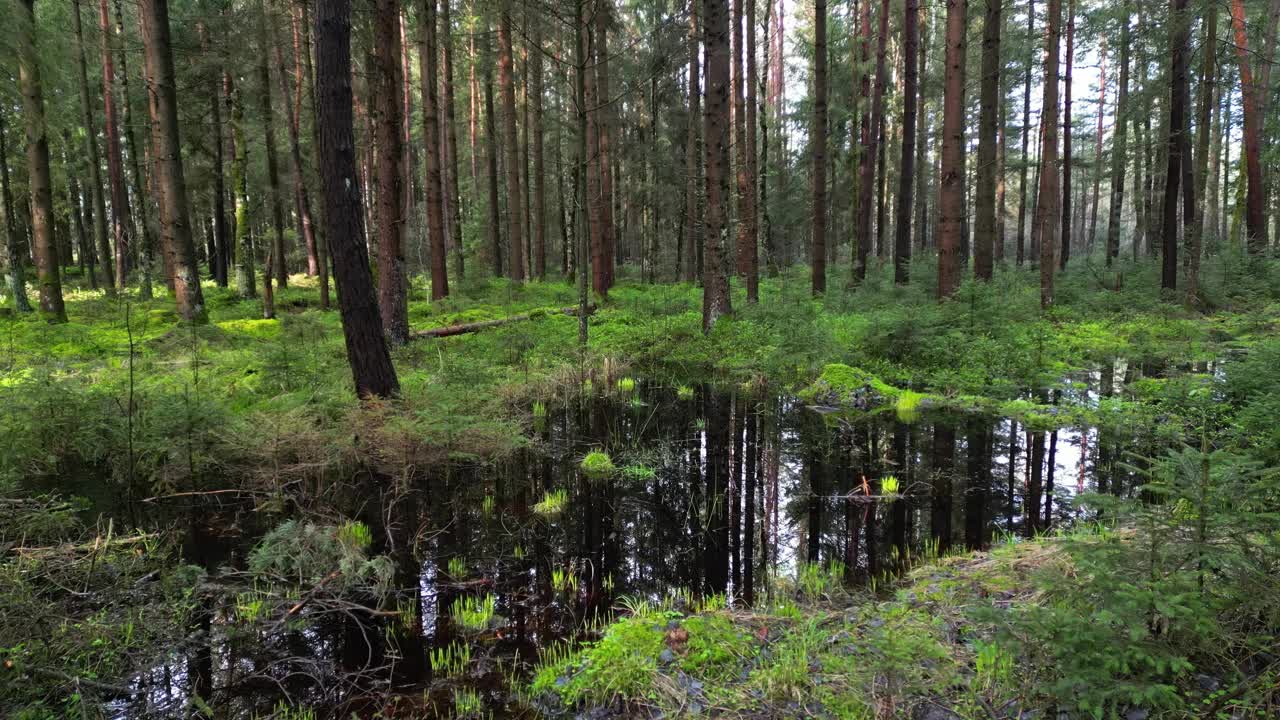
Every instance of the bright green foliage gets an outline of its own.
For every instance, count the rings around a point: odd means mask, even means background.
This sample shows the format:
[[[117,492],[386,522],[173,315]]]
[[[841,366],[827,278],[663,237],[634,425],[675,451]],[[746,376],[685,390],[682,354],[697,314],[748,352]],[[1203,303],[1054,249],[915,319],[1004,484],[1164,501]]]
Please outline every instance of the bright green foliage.
[[[580,464],[581,469],[588,478],[595,479],[603,479],[612,475],[616,469],[610,457],[607,453],[600,451],[591,451],[584,456]]]

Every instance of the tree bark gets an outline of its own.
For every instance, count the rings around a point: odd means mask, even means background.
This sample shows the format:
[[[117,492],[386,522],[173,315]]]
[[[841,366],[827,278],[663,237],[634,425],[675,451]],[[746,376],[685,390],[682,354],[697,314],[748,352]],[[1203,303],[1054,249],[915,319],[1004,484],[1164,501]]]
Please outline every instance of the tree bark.
[[[989,281],[992,277],[996,237],[996,187],[997,145],[999,138],[998,122],[1000,87],[1000,35],[1002,24],[1002,0],[987,0],[983,29],[983,45],[976,189],[974,264],[975,278]]]
[[[814,24],[815,42],[813,76],[813,92],[814,102],[813,131],[809,141],[813,147],[813,216],[811,262],[811,287],[813,296],[825,293],[826,275],[826,217],[827,211],[826,188],[826,167],[828,120],[827,115],[827,42],[826,34],[827,16],[826,0],[814,0],[815,15]],[[708,107],[708,130],[711,126],[711,115]],[[709,176],[711,155],[708,151],[708,170]],[[712,99],[709,87],[708,105]],[[718,0],[707,0],[710,5]]]
[[[209,140],[212,147],[213,165],[211,172],[213,188],[212,195],[213,251],[209,259],[210,273],[219,287],[227,287],[227,270],[226,261],[231,256],[226,246],[227,240],[224,172],[225,164],[220,89],[222,70],[219,61],[209,73],[207,88],[209,95],[209,116],[212,128]],[[206,55],[213,54],[207,27],[201,22],[199,29],[202,50]],[[102,0],[102,18],[105,29],[106,19],[106,1]],[[104,57],[110,52],[104,41]],[[117,255],[122,255],[119,242],[117,242]],[[113,205],[115,191],[113,186]]]
[[[511,279],[518,283],[526,278],[526,260],[523,236],[524,224],[520,169],[520,155],[517,137],[516,109],[512,52],[512,26],[510,0],[505,0],[501,6],[498,36],[499,46],[499,83],[503,107],[504,146],[508,201],[508,230],[511,255]]]
[[[894,278],[896,284],[905,285],[909,280],[911,249],[911,217],[916,169],[914,165],[918,116],[919,70],[917,64],[920,43],[919,10],[919,0],[905,0],[903,22],[903,53],[904,75],[903,116],[903,140],[901,150],[898,192],[895,211]]]
[[[700,187],[702,182],[701,163],[700,131],[702,123],[701,113],[700,64],[700,37],[698,25],[699,11],[699,0],[691,0],[688,37],[689,49],[688,93],[689,103],[688,123],[686,141],[686,177],[684,258],[682,258],[682,280],[693,282],[701,270],[697,266],[698,248],[702,246],[703,239],[701,231],[703,218]]]
[[[287,276],[283,208],[280,190],[279,165],[275,140],[275,124],[272,104],[269,62],[270,44],[270,19],[266,12],[265,4],[260,4],[260,11],[262,26],[259,33],[260,47],[258,72],[259,76],[259,108],[263,130],[268,189],[273,235],[273,243],[266,272],[275,278],[276,286],[282,288],[287,286]],[[264,302],[264,312],[274,316],[274,308],[267,310]],[[290,99],[286,96],[282,99],[287,105]],[[283,73],[283,68],[278,67],[277,71]]]
[[[1105,39],[1101,42],[1100,57],[1100,71],[1098,109],[1095,133],[1095,143],[1092,200],[1090,204],[1090,215],[1089,226],[1086,244],[1086,252],[1091,255],[1095,243],[1100,196],[1100,185],[1104,167],[1103,158],[1104,115],[1106,104],[1107,81],[1106,76],[1106,44]]]
[[[1072,217],[1072,131],[1073,124],[1072,109],[1072,74],[1074,62],[1074,0],[1068,0],[1066,12],[1066,62],[1062,85],[1064,94],[1062,129],[1063,137],[1061,178],[1062,182],[1061,195],[1061,208],[1062,226],[1060,238],[1060,251],[1058,255],[1061,270],[1065,271],[1069,260],[1073,238]]]
[[[430,242],[431,290],[432,301],[449,296],[443,199],[442,166],[442,150],[447,152],[447,141],[442,142],[439,122],[440,112],[438,97],[436,15],[436,0],[421,0],[419,7],[419,57],[421,88],[423,99],[423,141],[425,160],[426,207],[428,231]]]
[[[114,7],[115,19],[115,31],[119,42],[120,54],[120,67],[119,74],[124,133],[122,137],[125,143],[125,151],[130,159],[131,180],[134,198],[138,198],[138,210],[141,241],[141,247],[137,249],[137,259],[141,274],[139,286],[140,299],[147,300],[151,299],[157,231],[153,223],[156,214],[151,203],[144,199],[149,197],[145,192],[147,184],[142,169],[142,160],[146,152],[135,134],[132,107],[129,91],[127,53],[121,0],[116,0]],[[117,282],[121,279],[120,265],[117,257]]]
[[[322,216],[327,225],[325,236],[329,239],[348,360],[352,370],[356,393],[360,397],[388,397],[398,393],[398,382],[383,333],[366,250],[360,194],[355,163],[352,106],[350,38],[350,0],[317,0],[315,33],[317,45],[316,105],[325,211]]]
[[[1111,266],[1119,254],[1121,217],[1124,201],[1124,186],[1126,169],[1128,162],[1127,132],[1128,128],[1130,55],[1131,35],[1128,0],[1124,0],[1121,21],[1120,77],[1115,118],[1116,126],[1112,146],[1111,198],[1109,212],[1105,255],[1107,266]]]
[[[1206,14],[1202,47],[1204,58],[1197,112],[1197,130],[1194,173],[1195,185],[1194,197],[1204,199],[1207,190],[1210,149],[1210,135],[1213,113],[1216,83],[1218,13],[1216,5],[1210,5]],[[1186,229],[1187,257],[1187,285],[1186,289],[1188,305],[1198,301],[1201,254],[1204,241],[1205,210],[1200,204],[1192,203],[1193,217],[1191,226]]]
[[[25,276],[25,255],[17,226],[9,174],[9,160],[6,136],[6,109],[0,105],[0,212],[4,213],[2,219],[5,245],[6,279],[15,310],[23,313],[33,311],[26,293]]]
[[[1026,249],[1025,236],[1025,227],[1028,192],[1027,176],[1030,163],[1028,161],[1028,149],[1031,126],[1030,121],[1030,105],[1032,66],[1034,62],[1034,33],[1035,5],[1034,0],[1030,0],[1028,7],[1027,29],[1029,53],[1026,59],[1026,68],[1024,78],[1023,119],[1021,133],[1019,205],[1015,263],[1018,268],[1024,264]]]
[[[754,177],[751,173],[751,149],[748,138],[754,135],[754,127],[748,115],[747,97],[750,80],[744,76],[744,15],[743,0],[732,0],[732,71],[731,76],[732,88],[734,144],[736,169],[737,213],[736,269],[738,276],[744,279],[748,289],[748,303],[757,302],[758,279],[754,271],[756,259],[756,239],[754,225]],[[753,30],[753,24],[748,17],[746,23]]]
[[[86,55],[82,24],[80,0],[74,0],[71,9],[77,48],[79,94],[81,109],[81,119],[85,134],[86,158],[89,165],[89,192],[93,205],[93,220],[92,227],[95,247],[98,255],[101,259],[104,287],[108,297],[114,297],[116,291],[111,249],[106,227],[107,211],[102,182],[97,137],[97,128],[94,119],[88,77]],[[118,168],[116,175],[111,175],[112,187],[112,224],[117,246],[123,238],[127,242],[120,215],[121,209],[115,193]],[[104,100],[111,97],[111,89],[109,85],[104,88]],[[106,72],[108,58],[104,56],[104,75]],[[108,125],[115,125],[113,118]]]
[[[1253,80],[1253,74],[1249,58],[1248,41],[1243,0],[1232,0],[1231,11],[1236,50],[1239,66],[1244,122],[1244,162],[1247,180],[1245,207],[1245,223],[1248,253],[1259,257],[1267,248],[1267,232],[1265,214],[1265,194],[1262,178],[1260,137],[1261,129],[1258,92]]]
[[[281,44],[277,41],[274,45],[275,63],[280,70],[278,77],[286,114],[286,122],[290,143],[290,155],[294,176],[294,201],[302,236],[307,250],[309,275],[319,275],[321,287],[321,308],[328,308],[328,267],[319,267],[319,260],[327,254],[320,252],[316,235],[316,222],[313,216],[310,195],[307,183],[307,168],[301,152],[299,109],[303,103],[290,103],[289,99],[294,89],[291,85],[285,66]],[[298,86],[298,96],[302,96],[302,89]],[[296,42],[294,48],[296,53],[300,47]]]
[[[943,122],[941,158],[942,168],[939,193],[938,266],[938,298],[943,299],[950,297],[959,286],[961,226],[966,211],[964,205],[964,96],[966,41],[966,0],[947,0]]]
[[[408,341],[407,294],[404,245],[403,168],[401,101],[402,86],[400,77],[401,49],[399,26],[400,0],[373,0],[373,51],[371,55],[370,82],[374,90],[372,108],[377,160],[377,217],[379,281],[378,286],[379,306],[384,332],[391,344],[398,345]]]
[[[19,83],[22,96],[26,130],[28,177],[31,208],[33,243],[39,293],[39,311],[41,318],[50,323],[63,323],[67,321],[62,292],[53,214],[50,164],[39,54],[37,53],[34,11],[34,0],[22,0],[18,4],[21,10],[18,35]]]
[[[1170,100],[1168,118],[1168,149],[1163,202],[1161,284],[1162,289],[1176,289],[1178,274],[1178,198],[1182,173],[1183,151],[1187,144],[1185,136],[1186,118],[1188,22],[1186,16],[1187,0],[1170,0]]]
[[[1058,123],[1058,73],[1059,31],[1061,20],[1061,0],[1048,0],[1045,39],[1044,92],[1042,106],[1042,133],[1041,168],[1035,221],[1039,231],[1039,263],[1042,309],[1053,304],[1054,291],[1055,252],[1061,220],[1059,206],[1060,198],[1057,137]]]
[[[532,43],[528,65],[529,75],[531,126],[529,130],[531,137],[533,206],[532,221],[534,256],[533,273],[539,280],[546,278],[547,237],[545,157],[543,117],[543,68],[542,23],[531,17],[529,21],[533,24]]]
[[[871,201],[878,195],[883,200],[883,193],[874,193],[878,185],[876,169],[880,156],[881,129],[884,113],[884,97],[887,81],[886,57],[888,36],[888,16],[891,8],[888,0],[882,0],[878,15],[876,58],[869,119],[863,125],[860,151],[862,155],[860,159],[858,185],[858,215],[854,241],[857,245],[853,268],[853,277],[856,283],[865,278],[867,260],[872,244],[872,216],[877,212]],[[862,19],[864,30],[867,29],[871,0],[863,0]],[[884,223],[877,223],[876,229],[879,233]]]
[[[728,184],[729,128],[729,16],[726,0],[704,0],[704,25],[706,48],[706,96],[704,120],[704,139],[706,182],[706,223],[704,243],[703,291],[703,331],[709,332],[719,319],[731,312],[725,251]]]
[[[164,251],[169,260],[178,315],[188,322],[203,323],[207,321],[192,235],[179,132],[177,91],[170,37],[168,0],[141,0],[143,39],[149,73],[148,83],[156,111],[157,118],[152,131],[158,185],[160,190]]]
[[[229,109],[232,137],[232,187],[234,222],[234,237],[237,295],[242,298],[251,298],[257,295],[253,240],[249,225],[249,203],[247,177],[247,145],[244,124],[244,113],[238,87],[229,71],[224,70],[223,80],[224,92]]]

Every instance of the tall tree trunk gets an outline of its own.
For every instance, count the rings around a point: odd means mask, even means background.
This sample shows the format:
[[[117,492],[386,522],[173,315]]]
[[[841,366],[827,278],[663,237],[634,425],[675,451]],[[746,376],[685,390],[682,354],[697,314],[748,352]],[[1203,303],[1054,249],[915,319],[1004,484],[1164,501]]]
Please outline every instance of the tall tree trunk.
[[[74,168],[69,157],[69,151],[72,145],[69,129],[63,128],[62,134],[63,138],[61,159],[66,183],[68,213],[71,217],[76,243],[75,250],[79,260],[79,268],[83,275],[87,262],[89,286],[93,290],[98,290],[98,283],[94,270],[94,258],[85,227],[92,222],[92,213],[89,202],[83,201],[78,180],[78,169]],[[71,258],[71,249],[69,239],[62,257],[64,268]]]
[[[974,273],[977,279],[988,280],[992,279],[996,233],[996,194],[997,144],[999,139],[998,120],[1000,97],[1000,36],[1002,25],[1002,0],[987,0],[983,29],[983,43],[979,130],[977,161]]]
[[[966,210],[964,204],[964,98],[966,43],[966,0],[947,0],[945,68],[944,77],[943,131],[941,156],[942,168],[939,191],[938,268],[938,295],[940,299],[950,297],[958,287],[960,279],[959,269],[960,261],[961,226]]]
[[[156,215],[145,191],[147,185],[142,169],[142,160],[145,152],[136,135],[129,89],[128,55],[123,20],[122,0],[116,0],[114,7],[115,31],[118,41],[120,65],[119,73],[125,150],[130,159],[131,181],[134,198],[138,198],[138,209],[141,243],[137,253],[137,259],[141,274],[139,285],[139,295],[141,300],[149,300],[152,296],[152,287],[157,230],[153,224]],[[123,282],[128,265],[122,266],[117,256],[116,274],[118,282]]]
[[[499,44],[499,83],[503,107],[503,134],[508,200],[508,230],[511,255],[511,278],[518,283],[526,278],[526,260],[523,236],[524,225],[520,165],[520,155],[517,132],[512,43],[512,25],[510,0],[504,0],[500,10],[498,38]]]
[[[865,278],[867,260],[872,244],[872,218],[876,210],[872,201],[877,194],[883,200],[883,193],[873,194],[878,185],[876,170],[880,156],[881,130],[884,114],[884,98],[887,82],[886,61],[890,4],[887,0],[882,0],[878,14],[878,22],[875,73],[871,88],[870,118],[863,124],[860,149],[861,155],[858,182],[858,215],[854,241],[857,245],[853,268],[853,279],[857,282]],[[867,31],[871,0],[863,0],[862,17],[863,28]],[[875,231],[879,232],[884,223],[877,223]]]
[[[445,237],[445,220],[443,203],[442,162],[442,150],[447,151],[447,142],[441,142],[439,121],[440,113],[438,97],[436,19],[436,0],[421,0],[419,7],[419,55],[420,77],[423,107],[423,144],[425,151],[426,214],[430,244],[431,294],[433,301],[448,297],[447,257]]]
[[[441,34],[439,38],[442,49],[441,85],[444,89],[442,114],[444,141],[446,145],[445,174],[444,184],[446,216],[449,227],[449,246],[453,255],[455,279],[461,280],[465,275],[465,252],[462,230],[462,202],[459,187],[459,166],[457,132],[455,118],[455,99],[453,79],[453,45],[450,0],[440,0],[440,22]]]
[[[704,245],[703,290],[703,330],[708,333],[721,317],[730,313],[731,309],[725,253],[725,244],[728,195],[729,141],[729,14],[726,0],[704,0],[704,27],[706,47],[706,96],[704,122],[704,139],[706,182],[706,223]]]
[[[1055,254],[1058,231],[1061,226],[1057,136],[1058,127],[1059,35],[1061,20],[1061,0],[1048,0],[1045,45],[1044,93],[1042,104],[1042,133],[1041,168],[1035,221],[1039,232],[1039,263],[1042,308],[1053,304],[1054,286]]]
[[[290,157],[294,178],[294,202],[302,237],[308,253],[308,274],[314,275],[318,269],[314,265],[320,256],[317,249],[316,229],[307,182],[307,168],[301,152],[299,110],[303,103],[291,103],[289,99],[293,92],[283,55],[281,43],[277,40],[273,43],[275,64],[279,68],[278,79],[286,115],[286,123],[290,144]],[[322,294],[322,307],[328,307],[328,276],[326,267],[320,274]],[[302,88],[297,88],[300,96]],[[295,44],[295,52],[299,46]]]
[[[1060,269],[1064,271],[1069,261],[1073,237],[1072,218],[1072,167],[1073,163],[1072,142],[1073,117],[1072,112],[1072,74],[1074,62],[1074,0],[1068,0],[1066,12],[1066,66],[1062,84],[1064,95],[1062,127],[1063,137],[1061,179],[1062,177],[1061,202],[1062,225],[1059,257]]]
[[[72,19],[76,37],[81,120],[85,135],[85,142],[89,167],[89,192],[93,205],[93,228],[94,246],[101,259],[104,285],[108,298],[115,295],[115,283],[110,242],[107,235],[106,220],[107,211],[103,188],[97,142],[97,128],[94,119],[88,77],[86,55],[82,24],[80,0],[73,0]],[[123,224],[120,217],[121,207],[116,204],[115,185],[113,184],[112,224],[117,238],[123,237]],[[107,85],[104,89],[104,98],[110,98],[111,88]]]
[[[271,97],[272,93],[269,64],[270,44],[270,19],[266,12],[265,4],[261,4],[260,9],[263,26],[259,31],[260,47],[258,72],[259,76],[259,110],[263,127],[268,189],[273,235],[273,242],[268,272],[274,275],[276,286],[282,288],[287,286],[286,253],[284,239],[284,216],[280,188],[278,155],[275,140],[275,123]],[[283,100],[287,105],[290,100],[286,95]],[[277,71],[283,73],[285,69],[278,67]],[[273,307],[270,312],[274,315]]]
[[[211,173],[213,186],[212,199],[212,227],[213,243],[211,255],[209,259],[210,273],[218,286],[227,287],[227,273],[226,260],[229,256],[226,246],[227,241],[224,173],[225,169],[220,89],[222,71],[220,61],[209,71],[207,86],[209,97],[209,116],[212,129],[209,140],[212,147],[213,165]],[[213,54],[207,27],[201,22],[199,29],[202,51],[207,55]],[[105,29],[106,21],[106,1],[102,0],[102,18]],[[122,256],[121,245],[117,241],[117,254]],[[104,58],[109,52],[109,48],[104,44]],[[113,186],[113,206],[115,190]],[[283,72],[280,77],[286,78]],[[277,66],[279,61],[277,52]]]
[[[815,15],[814,24],[815,48],[813,75],[813,95],[814,101],[813,130],[810,139],[813,149],[813,214],[811,268],[811,288],[814,295],[825,293],[826,277],[826,236],[827,206],[826,171],[828,131],[827,106],[827,11],[826,0],[814,0]],[[708,129],[712,128],[711,111],[708,107]],[[708,152],[708,172],[710,176],[711,153]],[[723,0],[706,0],[709,5]],[[708,105],[711,99],[710,87],[708,89]]]
[[[755,19],[757,12],[757,0],[746,0],[746,37],[745,42],[746,54],[746,141],[749,208],[746,219],[750,226],[745,245],[748,253],[747,264],[747,299],[749,303],[758,303],[759,287],[759,161],[757,151],[757,121],[758,115],[757,86],[760,81],[756,55],[756,40]],[[752,589],[748,583],[749,594]],[[746,537],[752,537],[749,531]]]
[[[498,157],[499,147],[494,104],[494,87],[491,58],[486,57],[483,81],[484,85],[484,112],[486,151],[486,175],[488,194],[488,208],[487,231],[494,277],[502,277],[504,273],[504,260],[502,250],[499,199]],[[489,55],[488,45],[485,45],[485,55]]]
[[[690,0],[688,41],[689,47],[688,95],[689,107],[686,141],[686,179],[684,256],[682,260],[681,278],[686,281],[694,281],[700,270],[697,265],[698,248],[702,246],[702,225],[703,215],[701,206],[702,160],[700,143],[701,115],[700,62],[700,37],[698,25],[699,13],[699,0]]]
[[[1216,5],[1210,5],[1205,20],[1202,48],[1204,59],[1197,113],[1197,132],[1195,154],[1195,198],[1206,198],[1209,166],[1210,140],[1216,84],[1218,11]],[[1197,303],[1198,298],[1201,255],[1204,242],[1205,211],[1202,205],[1192,202],[1193,216],[1191,226],[1186,229],[1187,257],[1187,300],[1189,304]]]
[[[1115,117],[1116,126],[1112,146],[1111,198],[1110,202],[1105,256],[1107,266],[1112,265],[1119,253],[1121,218],[1124,201],[1124,191],[1125,173],[1128,162],[1127,131],[1128,127],[1130,54],[1131,34],[1128,0],[1124,0],[1121,21],[1120,77]]]
[[[224,92],[229,109],[232,137],[232,166],[231,171],[234,220],[234,236],[237,295],[242,298],[251,298],[257,295],[253,240],[249,225],[249,202],[247,176],[247,147],[243,106],[238,87],[229,71],[224,70],[223,80]]]
[[[763,172],[757,172],[759,187],[759,204],[766,259],[766,267],[770,277],[777,277],[779,270],[779,250],[774,236],[769,208],[768,190],[769,186],[769,117],[770,107],[765,103],[769,97],[768,81],[770,70],[772,39],[769,31],[773,27],[774,0],[766,0],[766,11],[761,23],[765,73],[760,79],[757,111],[760,127],[760,147],[759,168]]]
[[[22,12],[18,23],[19,79],[26,129],[28,173],[34,252],[39,293],[39,311],[42,319],[50,323],[62,323],[67,321],[62,292],[54,225],[50,164],[39,54],[37,50],[34,11],[34,0],[21,0],[19,6]]]
[[[1099,92],[1097,120],[1095,131],[1095,142],[1092,199],[1090,205],[1090,216],[1086,247],[1086,253],[1091,254],[1095,245],[1100,195],[1100,185],[1104,167],[1103,158],[1104,115],[1106,104],[1106,43],[1104,38],[1100,52],[1100,69]]]
[[[317,46],[316,106],[325,212],[321,214],[328,226],[325,235],[330,244],[348,360],[352,370],[356,394],[362,398],[370,396],[387,397],[398,393],[398,382],[383,333],[366,250],[362,212],[354,153],[355,143],[352,115],[350,32],[350,0],[317,0],[315,33]]]
[[[532,36],[533,46],[530,50],[529,73],[531,124],[529,131],[532,137],[532,168],[533,210],[532,225],[534,240],[534,275],[539,279],[545,279],[547,248],[546,193],[543,116],[543,67],[542,24],[538,19],[529,17],[534,26]]]
[[[1030,0],[1028,6],[1027,26],[1028,44],[1029,49],[1024,77],[1023,120],[1021,132],[1020,171],[1020,196],[1018,212],[1018,224],[1016,242],[1016,264],[1019,268],[1024,264],[1026,250],[1025,237],[1025,225],[1028,194],[1027,178],[1029,165],[1028,158],[1028,147],[1031,127],[1030,118],[1031,79],[1035,54],[1033,38],[1034,34],[1035,6],[1034,0]]]
[[[25,281],[25,253],[17,226],[9,173],[9,160],[6,136],[6,112],[4,107],[0,105],[0,211],[3,215],[2,219],[5,245],[6,278],[9,292],[13,299],[14,309],[18,312],[31,312],[32,308],[27,297]]]
[[[169,260],[178,315],[188,322],[202,323],[207,321],[200,282],[191,227],[179,132],[176,78],[171,47],[167,0],[141,0],[143,39],[149,73],[149,88],[152,93],[157,117],[152,133],[156,157],[155,166],[162,205],[163,249]]]
[[[617,254],[618,236],[615,217],[618,213],[615,208],[614,175],[618,169],[612,158],[612,114],[613,100],[610,89],[607,30],[613,14],[613,0],[596,0],[595,18],[595,57],[597,108],[596,117],[599,161],[600,165],[600,185],[602,216],[601,224],[604,265],[605,293],[614,283],[614,265]]]
[[[1239,66],[1244,122],[1244,163],[1247,177],[1245,209],[1245,221],[1248,251],[1251,255],[1260,256],[1267,248],[1267,233],[1265,212],[1265,194],[1263,185],[1260,150],[1261,117],[1259,111],[1259,92],[1254,83],[1249,56],[1245,14],[1243,0],[1232,0],[1231,10],[1234,37]]]
[[[1187,145],[1185,134],[1186,122],[1188,20],[1186,16],[1187,0],[1170,0],[1170,99],[1168,119],[1168,150],[1163,203],[1161,285],[1163,289],[1176,289],[1178,274],[1178,196],[1183,173],[1182,166],[1184,149]]]
[[[909,280],[909,273],[911,253],[911,213],[913,205],[912,193],[915,181],[916,129],[918,111],[919,77],[917,62],[920,40],[918,0],[905,0],[903,22],[903,53],[904,75],[903,110],[903,131],[899,175],[899,184],[895,212],[895,238],[893,255],[895,284],[906,284]],[[989,0],[996,3],[1001,0]]]
[[[379,280],[378,284],[379,306],[384,331],[392,345],[402,344],[409,339],[409,326],[407,314],[407,286],[403,237],[405,220],[401,185],[403,177],[401,98],[402,86],[400,77],[401,51],[399,26],[400,0],[373,0],[373,51],[371,55],[370,80],[373,97],[371,107],[377,156],[377,219]]]
[[[603,295],[607,290],[606,266],[608,250],[604,238],[605,201],[601,191],[603,170],[599,148],[599,121],[598,74],[592,66],[595,56],[595,34],[591,20],[585,20],[587,26],[583,28],[587,66],[583,80],[583,87],[586,118],[585,135],[587,145],[585,175],[586,211],[588,219],[591,279],[592,292]]]
[[[755,177],[751,175],[751,155],[748,135],[755,135],[755,130],[748,117],[748,105],[745,101],[751,79],[744,77],[744,49],[742,31],[742,0],[733,0],[733,43],[732,47],[733,119],[733,149],[735,153],[737,188],[737,273],[746,283],[748,290],[746,301],[755,303],[759,285],[754,271],[755,261],[755,209],[753,205],[754,197]],[[753,26],[749,17],[745,24]]]

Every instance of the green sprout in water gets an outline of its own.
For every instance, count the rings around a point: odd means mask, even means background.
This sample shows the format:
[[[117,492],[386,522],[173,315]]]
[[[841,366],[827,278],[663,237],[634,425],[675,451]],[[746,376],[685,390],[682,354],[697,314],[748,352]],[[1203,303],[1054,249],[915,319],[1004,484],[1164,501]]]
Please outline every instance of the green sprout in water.
[[[337,538],[342,545],[357,549],[367,548],[372,543],[372,534],[367,525],[358,521],[348,521],[339,527],[337,531]]]
[[[532,509],[535,514],[546,517],[556,516],[562,513],[567,503],[568,499],[567,492],[563,489],[559,489],[544,493],[543,499],[534,505]]]
[[[681,385],[676,389],[677,398],[682,401],[686,401],[691,400],[694,396],[694,390],[692,387],[685,385]]]
[[[898,495],[900,490],[899,479],[892,475],[890,475],[883,478],[881,482],[881,487],[883,495],[893,496]]]
[[[532,408],[532,413],[534,418],[547,418],[547,409],[545,404],[540,401],[534,401]]]
[[[479,631],[486,629],[493,618],[496,607],[496,600],[494,594],[488,594],[482,598],[478,598],[469,596],[456,599],[451,606],[451,614],[456,622],[466,630]]]
[[[454,642],[444,647],[433,650],[430,655],[431,667],[437,673],[446,677],[455,677],[462,674],[470,663],[471,659],[471,650],[469,645],[462,643]]]
[[[896,403],[896,412],[898,419],[904,423],[910,424],[915,422],[919,417],[921,404],[926,396],[924,394],[908,390],[903,390],[898,396]]]
[[[581,460],[581,469],[588,478],[595,479],[600,479],[607,478],[615,472],[615,467],[611,459],[607,453],[600,451],[591,451]]]
[[[482,510],[483,514],[486,518],[492,516],[495,508],[495,501],[493,495],[486,495],[482,502]]]
[[[465,561],[460,557],[455,556],[449,559],[447,566],[447,573],[451,579],[458,580],[466,576],[467,572]]]
[[[455,717],[462,718],[480,716],[483,708],[480,696],[475,690],[468,688],[455,688],[453,693]]]
[[[616,384],[617,389],[620,393],[627,394],[634,392],[636,388],[636,382],[634,378],[628,377],[623,377],[618,380]]]

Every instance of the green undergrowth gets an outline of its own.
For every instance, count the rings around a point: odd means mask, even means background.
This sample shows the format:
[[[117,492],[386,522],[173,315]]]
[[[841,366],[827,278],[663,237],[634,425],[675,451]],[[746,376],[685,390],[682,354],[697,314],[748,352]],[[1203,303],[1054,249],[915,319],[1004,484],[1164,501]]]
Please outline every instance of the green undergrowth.
[[[1270,342],[1280,311],[1270,279],[1235,290],[1228,261],[1208,265],[1205,287],[1213,310],[1207,315],[1159,298],[1152,265],[1128,266],[1121,291],[1101,288],[1098,268],[1081,267],[1060,277],[1058,305],[1042,314],[1032,274],[1002,269],[990,285],[966,283],[951,302],[936,303],[928,283],[897,288],[879,271],[854,291],[836,284],[824,298],[811,298],[803,271],[763,280],[760,304],[750,307],[735,287],[735,309],[707,336],[700,331],[701,289],[689,284],[618,284],[591,318],[590,345],[584,354],[577,345],[577,319],[557,311],[575,303],[574,287],[560,280],[515,285],[505,280],[469,280],[449,299],[433,302],[415,282],[409,308],[414,330],[528,314],[530,319],[456,337],[414,341],[393,351],[403,393],[396,402],[361,407],[354,399],[337,312],[319,310],[315,280],[296,275],[277,298],[278,319],[262,320],[260,302],[205,284],[210,325],[195,328],[179,324],[167,295],[144,303],[130,293],[120,301],[75,288],[68,292],[69,324],[48,325],[31,316],[0,316],[0,430],[11,439],[0,452],[0,483],[38,485],[43,479],[85,477],[87,497],[109,479],[141,497],[176,490],[209,473],[287,481],[291,469],[380,465],[391,471],[426,461],[494,458],[522,445],[530,406],[591,392],[625,394],[634,374],[679,388],[703,382],[748,383],[844,402],[864,387],[907,422],[929,408],[978,409],[1013,415],[1032,427],[1090,423],[1109,413],[1116,424],[1145,420],[1134,403],[1072,403],[1070,377],[1102,362],[1189,363],[1219,359],[1234,349]],[[1060,407],[1025,400],[1027,389],[1063,388]],[[916,263],[917,277],[928,277],[926,264]],[[356,437],[346,430],[353,426],[369,429]]]
[[[630,614],[608,626],[599,640],[571,649],[559,645],[543,653],[526,690],[530,701],[558,713],[577,713],[596,708],[627,714],[679,717],[985,718],[1042,715],[1055,708],[1073,717],[1111,718],[1142,711],[1155,718],[1193,718],[1210,707],[1237,718],[1263,717],[1268,689],[1243,673],[1215,663],[1231,637],[1208,616],[1177,613],[1195,601],[1170,597],[1157,611],[1120,602],[1096,603],[1115,588],[1110,580],[1093,574],[1099,554],[1122,552],[1134,533],[1094,527],[1031,541],[998,543],[986,552],[948,554],[928,560],[879,593],[843,591],[837,581],[816,594],[803,592],[803,575],[777,588],[775,597],[751,609],[678,609],[674,603],[624,603]],[[1145,623],[1150,613],[1170,612],[1160,626]],[[1257,679],[1276,681],[1273,668]]]

